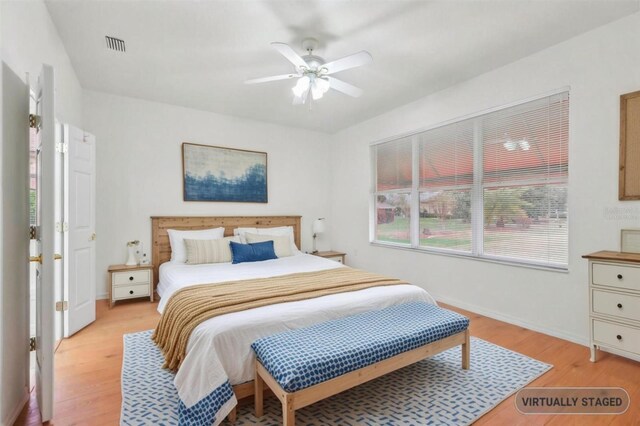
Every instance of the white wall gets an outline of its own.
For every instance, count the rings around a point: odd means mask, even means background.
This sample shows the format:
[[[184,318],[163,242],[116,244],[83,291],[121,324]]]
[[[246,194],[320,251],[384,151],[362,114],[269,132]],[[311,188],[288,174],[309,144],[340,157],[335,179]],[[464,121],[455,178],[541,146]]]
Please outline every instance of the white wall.
[[[2,59],[20,78],[26,81],[25,74],[29,72],[31,83],[35,85],[43,63],[53,66],[55,74],[56,98],[56,118],[60,121],[82,127],[82,89],[60,37],[43,1],[37,0],[27,1],[0,1],[3,10],[0,28],[2,42]]]
[[[332,140],[332,247],[348,253],[350,263],[356,266],[402,277],[425,288],[441,300],[482,313],[585,344],[588,334],[587,262],[580,255],[603,249],[619,249],[619,228],[640,227],[640,203],[617,201],[619,121],[619,95],[640,89],[640,14],[635,14],[433,95],[391,111],[338,133]],[[552,272],[465,259],[371,246],[368,241],[370,174],[369,144],[375,141],[558,89],[564,86],[571,86],[569,181],[570,248],[569,273]],[[614,209],[627,209],[627,221]]]
[[[84,112],[85,130],[96,135],[97,179],[97,296],[104,297],[107,293],[107,269],[110,264],[124,263],[126,259],[126,241],[137,239],[143,242],[145,251],[151,256],[151,215],[302,215],[302,249],[311,250],[311,222],[318,217],[327,217],[330,212],[328,173],[329,148],[326,135],[313,132],[163,104],[89,91],[84,91]],[[245,203],[183,202],[181,145],[187,142],[268,152],[268,204]],[[328,235],[317,246],[327,247]]]
[[[28,251],[28,112],[28,93],[26,89],[26,73],[30,74],[31,83],[35,83],[43,63],[51,64],[55,69],[57,118],[62,121],[82,126],[82,90],[60,38],[43,2],[37,1],[6,2],[0,0],[0,56],[2,60],[2,173],[2,250],[0,258],[2,265],[2,342],[0,404],[0,424],[12,424],[28,397],[29,371],[28,340],[29,336]]]

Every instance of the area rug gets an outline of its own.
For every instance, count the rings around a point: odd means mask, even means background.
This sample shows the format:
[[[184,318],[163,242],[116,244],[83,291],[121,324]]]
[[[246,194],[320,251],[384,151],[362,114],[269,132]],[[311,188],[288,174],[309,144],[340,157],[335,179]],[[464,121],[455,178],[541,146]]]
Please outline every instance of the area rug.
[[[300,410],[296,412],[296,423],[305,425],[468,425],[529,383],[549,370],[552,366],[477,338],[471,337],[471,370],[461,370],[461,352],[459,346]],[[124,335],[124,355],[122,375],[122,400],[121,425],[177,425],[178,394],[173,384],[173,374],[161,368],[163,357],[150,338],[152,331]],[[236,425],[282,425],[281,406],[277,399],[268,397],[265,401],[265,415],[260,419],[253,417],[253,404],[246,404],[239,408]]]

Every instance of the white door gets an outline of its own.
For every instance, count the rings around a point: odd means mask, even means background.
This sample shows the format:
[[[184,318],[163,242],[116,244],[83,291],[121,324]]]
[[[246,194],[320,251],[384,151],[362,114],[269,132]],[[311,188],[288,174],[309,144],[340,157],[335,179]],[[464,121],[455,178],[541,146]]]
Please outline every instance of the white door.
[[[70,336],[94,321],[96,316],[95,305],[96,254],[95,249],[95,137],[72,126],[65,125],[63,129],[64,137],[67,144],[67,152],[65,156],[65,215],[67,232],[65,234],[65,269],[66,299],[68,303],[68,309],[65,313],[65,337]]]
[[[60,268],[56,263],[61,263],[55,249],[57,239],[55,222],[56,188],[55,175],[59,158],[56,152],[55,139],[54,82],[53,68],[45,64],[39,77],[36,89],[36,113],[39,117],[38,140],[39,146],[36,157],[36,210],[36,237],[39,253],[32,260],[37,262],[36,287],[36,393],[41,416],[43,422],[49,421],[53,414],[54,351],[55,333],[55,271]]]

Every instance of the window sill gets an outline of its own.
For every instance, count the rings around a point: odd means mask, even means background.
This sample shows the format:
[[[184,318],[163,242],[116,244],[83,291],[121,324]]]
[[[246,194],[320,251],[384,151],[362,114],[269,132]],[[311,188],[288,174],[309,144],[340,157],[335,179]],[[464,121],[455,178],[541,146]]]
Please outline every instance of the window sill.
[[[568,266],[560,266],[556,267],[531,263],[521,262],[514,260],[508,260],[484,256],[476,256],[468,254],[459,253],[447,250],[443,250],[423,248],[415,248],[402,244],[389,243],[377,241],[370,241],[371,246],[396,249],[413,252],[459,258],[467,260],[472,260],[509,266],[540,270],[561,273],[569,273],[569,269]]]

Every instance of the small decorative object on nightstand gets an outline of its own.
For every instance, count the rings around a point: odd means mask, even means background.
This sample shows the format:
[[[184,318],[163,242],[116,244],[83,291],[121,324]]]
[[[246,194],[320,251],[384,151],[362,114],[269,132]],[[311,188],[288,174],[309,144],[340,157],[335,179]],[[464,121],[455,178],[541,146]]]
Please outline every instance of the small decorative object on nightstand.
[[[138,265],[134,266],[120,265],[111,265],[108,270],[110,279],[110,283],[109,287],[110,291],[110,308],[117,301],[121,300],[145,297],[149,297],[152,303],[154,299],[153,290],[153,265]]]
[[[128,252],[128,258],[125,264],[127,266],[134,266],[138,265],[139,261],[138,257],[140,242],[139,240],[135,240],[127,242]]]
[[[318,252],[312,253],[312,254],[317,256],[336,261],[340,263],[345,264],[345,259],[346,253],[334,251],[316,251]]]

